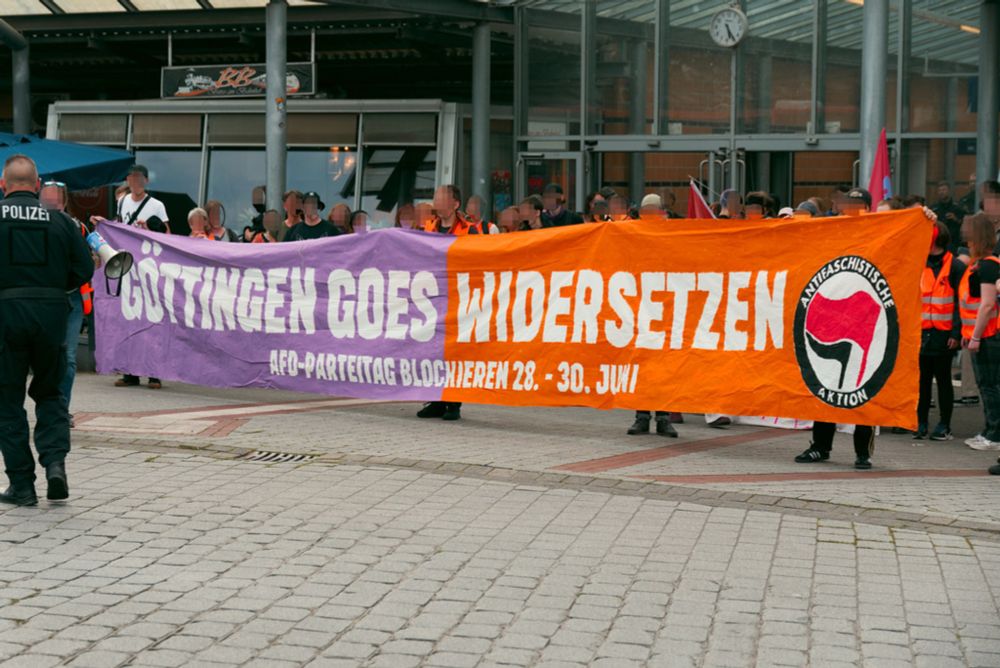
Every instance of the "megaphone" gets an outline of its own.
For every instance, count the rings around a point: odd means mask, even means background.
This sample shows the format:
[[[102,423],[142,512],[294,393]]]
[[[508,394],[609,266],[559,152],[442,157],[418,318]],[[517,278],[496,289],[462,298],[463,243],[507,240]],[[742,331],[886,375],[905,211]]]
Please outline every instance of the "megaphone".
[[[99,256],[105,269],[104,273],[107,278],[119,279],[130,271],[133,265],[133,256],[126,251],[115,251],[97,231],[89,233],[86,239],[91,249]]]

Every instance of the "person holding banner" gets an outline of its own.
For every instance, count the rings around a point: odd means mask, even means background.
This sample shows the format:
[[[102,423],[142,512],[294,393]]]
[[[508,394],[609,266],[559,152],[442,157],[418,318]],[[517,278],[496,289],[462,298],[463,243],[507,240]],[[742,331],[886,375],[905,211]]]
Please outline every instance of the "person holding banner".
[[[970,448],[978,450],[1000,450],[1000,340],[998,336],[997,283],[1000,278],[1000,259],[995,254],[997,235],[992,221],[983,213],[965,219],[970,256],[970,261],[958,289],[959,307],[962,325],[961,330],[963,347],[971,353],[973,370],[978,386],[986,424],[982,433],[964,441]]]
[[[0,447],[10,485],[0,496],[0,502],[21,506],[37,505],[35,463],[29,443],[29,424],[24,409],[25,389],[30,371],[32,378],[27,392],[35,403],[36,420],[34,442],[48,482],[47,498],[56,501],[69,498],[65,459],[70,449],[68,406],[60,390],[66,371],[66,336],[69,307],[66,290],[77,290],[93,276],[94,263],[90,250],[73,221],[63,213],[43,208],[38,199],[39,181],[36,163],[26,156],[17,154],[8,158],[4,165],[0,186],[5,196],[0,221],[5,233],[0,236]]]

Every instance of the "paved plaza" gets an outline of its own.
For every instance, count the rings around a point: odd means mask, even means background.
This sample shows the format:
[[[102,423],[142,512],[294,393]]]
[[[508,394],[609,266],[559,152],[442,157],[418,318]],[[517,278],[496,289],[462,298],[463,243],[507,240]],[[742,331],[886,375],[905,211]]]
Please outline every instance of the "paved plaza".
[[[850,437],[838,436],[830,462],[803,467],[791,461],[808,441],[808,433],[753,427],[710,430],[700,416],[687,415],[678,439],[626,436],[630,413],[572,409],[521,409],[467,405],[460,423],[415,419],[416,404],[382,403],[261,391],[224,391],[167,383],[163,390],[113,388],[111,378],[81,374],[74,397],[77,426],[69,465],[71,501],[0,510],[0,666],[169,666],[832,666],[1000,667],[1000,480],[985,473],[997,454],[974,452],[957,440],[937,444],[884,433],[878,438],[873,471],[855,472]],[[958,408],[955,423],[960,438],[979,427],[980,408]]]

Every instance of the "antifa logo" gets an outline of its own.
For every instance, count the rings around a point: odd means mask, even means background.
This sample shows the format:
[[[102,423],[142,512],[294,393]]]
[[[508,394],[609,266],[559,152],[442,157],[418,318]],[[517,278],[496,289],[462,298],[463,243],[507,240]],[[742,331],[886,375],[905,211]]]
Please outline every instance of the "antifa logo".
[[[813,276],[801,295],[795,317],[794,332],[796,355],[805,382],[814,395],[830,405],[845,408],[855,408],[867,402],[881,390],[894,368],[898,345],[898,322],[895,304],[887,281],[878,269],[864,258],[849,256],[831,261]]]

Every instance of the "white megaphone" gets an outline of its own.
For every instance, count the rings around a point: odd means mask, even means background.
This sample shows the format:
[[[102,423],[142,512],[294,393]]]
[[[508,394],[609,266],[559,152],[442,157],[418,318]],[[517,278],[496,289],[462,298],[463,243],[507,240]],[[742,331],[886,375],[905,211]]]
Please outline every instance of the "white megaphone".
[[[128,251],[115,251],[98,232],[94,231],[86,237],[89,246],[99,257],[104,267],[105,277],[113,279],[119,279],[130,271],[133,265],[133,257]]]

